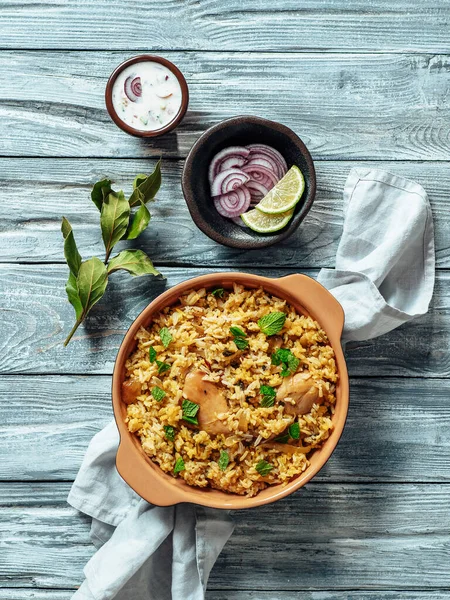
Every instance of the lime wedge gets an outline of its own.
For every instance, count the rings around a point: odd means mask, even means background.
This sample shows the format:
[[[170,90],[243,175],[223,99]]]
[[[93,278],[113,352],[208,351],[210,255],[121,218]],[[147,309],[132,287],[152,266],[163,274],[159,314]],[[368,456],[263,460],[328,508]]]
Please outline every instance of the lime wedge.
[[[241,217],[245,224],[251,229],[259,233],[270,233],[275,232],[283,228],[290,220],[293,214],[293,209],[284,213],[273,215],[265,214],[255,209],[242,214]]]
[[[259,203],[256,208],[261,212],[266,214],[277,215],[290,210],[295,207],[302,195],[305,187],[304,178],[299,168],[293,165],[286,174],[269,192]]]

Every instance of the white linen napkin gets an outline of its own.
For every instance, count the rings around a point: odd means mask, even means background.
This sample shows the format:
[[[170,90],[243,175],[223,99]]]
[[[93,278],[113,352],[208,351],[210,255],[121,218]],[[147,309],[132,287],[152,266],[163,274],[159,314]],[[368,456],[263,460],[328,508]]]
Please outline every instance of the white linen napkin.
[[[119,435],[115,423],[111,423],[93,438],[68,498],[69,504],[93,518],[91,533],[94,543],[99,549],[84,568],[86,580],[72,598],[78,600],[128,600],[135,597],[141,600],[203,600],[210,571],[234,527],[228,512],[186,504],[163,508],[150,505],[139,497],[120,477],[114,467]],[[344,227],[336,258],[336,270],[322,269],[318,280],[331,291],[343,306],[346,319],[343,341],[372,339],[426,312],[433,292],[435,263],[433,225],[430,207],[425,190],[416,183],[380,170],[367,168],[353,168],[344,188]]]

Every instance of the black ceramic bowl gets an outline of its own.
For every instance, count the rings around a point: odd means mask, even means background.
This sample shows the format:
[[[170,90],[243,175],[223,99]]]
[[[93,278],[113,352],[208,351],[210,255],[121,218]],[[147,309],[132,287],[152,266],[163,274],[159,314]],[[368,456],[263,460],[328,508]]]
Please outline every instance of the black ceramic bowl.
[[[316,189],[315,171],[311,155],[302,141],[292,130],[281,124],[254,116],[238,116],[221,122],[207,130],[192,147],[185,162],[182,175],[182,183],[183,193],[190,213],[197,226],[212,239],[226,246],[249,249],[270,246],[290,236],[298,227],[312,206]],[[208,180],[208,168],[213,157],[221,150],[229,146],[253,144],[251,143],[261,143],[274,147],[283,155],[289,168],[295,164],[301,169],[305,180],[305,189],[301,199],[296,206],[294,214],[287,226],[274,234],[259,234],[247,228],[243,228],[218,213],[211,198],[210,186]]]

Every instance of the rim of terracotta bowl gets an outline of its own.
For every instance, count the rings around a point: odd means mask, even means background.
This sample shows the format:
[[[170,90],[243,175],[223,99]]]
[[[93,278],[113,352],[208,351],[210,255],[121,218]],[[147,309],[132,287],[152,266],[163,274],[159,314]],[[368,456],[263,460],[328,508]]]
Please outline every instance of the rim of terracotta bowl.
[[[198,228],[209,237],[215,241],[225,246],[239,248],[249,248],[253,249],[271,246],[291,236],[298,228],[310,210],[314,201],[316,192],[316,174],[313,160],[307,147],[298,135],[287,126],[278,122],[252,115],[241,115],[226,119],[208,128],[197,140],[191,148],[184,163],[182,173],[182,191],[191,216]],[[215,230],[205,218],[199,209],[190,182],[193,160],[199,148],[208,142],[209,138],[217,132],[231,125],[237,124],[242,121],[270,128],[284,134],[297,146],[307,165],[309,177],[309,185],[306,197],[298,213],[293,215],[292,220],[280,231],[270,235],[261,234],[259,239],[253,237],[248,240],[239,240],[225,236]]]
[[[229,272],[204,275],[183,282],[161,294],[146,307],[131,325],[119,349],[114,369],[112,385],[112,398],[114,414],[120,436],[120,442],[116,458],[117,471],[132,489],[149,503],[161,506],[169,506],[184,502],[224,509],[245,509],[274,502],[296,491],[313,478],[329,459],[341,436],[347,416],[349,399],[349,383],[346,364],[340,340],[344,322],[344,312],[337,300],[320,284],[306,275],[295,274],[276,279],[244,273]],[[152,321],[152,317],[163,308],[174,304],[183,293],[190,289],[223,287],[231,290],[235,282],[247,288],[256,288],[262,286],[266,291],[287,300],[299,311],[315,318],[326,332],[334,351],[339,378],[336,391],[336,403],[333,417],[334,429],[322,447],[311,455],[309,467],[285,486],[277,485],[269,486],[251,498],[208,488],[197,488],[190,486],[181,478],[176,478],[162,471],[159,466],[146,456],[136,435],[129,432],[125,422],[126,406],[121,399],[121,388],[125,373],[125,361],[136,346],[135,336],[141,326],[148,326]]]
[[[107,110],[111,118],[117,126],[127,133],[134,136],[141,137],[155,137],[163,135],[174,129],[181,121],[185,115],[189,102],[189,92],[187,83],[184,76],[177,66],[167,59],[156,55],[151,55],[145,54],[132,57],[118,65],[112,73],[108,80],[105,91],[105,101]],[[157,130],[147,131],[143,131],[132,127],[123,121],[118,115],[114,108],[112,98],[112,92],[114,84],[119,74],[127,67],[133,64],[146,61],[155,62],[162,64],[174,74],[179,82],[182,94],[181,103],[179,110],[173,120],[163,127]]]

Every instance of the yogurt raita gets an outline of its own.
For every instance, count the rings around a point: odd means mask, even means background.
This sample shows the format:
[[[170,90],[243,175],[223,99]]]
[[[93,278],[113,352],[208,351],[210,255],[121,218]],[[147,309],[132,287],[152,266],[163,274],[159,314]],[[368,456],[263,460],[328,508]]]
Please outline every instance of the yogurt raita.
[[[182,91],[177,77],[165,66],[159,63],[151,61],[142,61],[130,65],[121,71],[114,82],[112,92],[112,99],[113,107],[118,117],[126,124],[140,131],[155,131],[164,127],[174,120],[180,109],[182,101]]]

